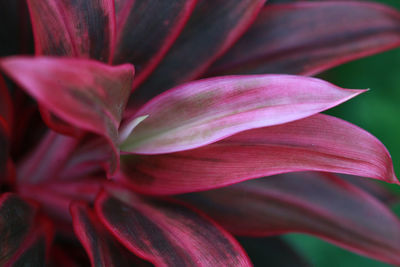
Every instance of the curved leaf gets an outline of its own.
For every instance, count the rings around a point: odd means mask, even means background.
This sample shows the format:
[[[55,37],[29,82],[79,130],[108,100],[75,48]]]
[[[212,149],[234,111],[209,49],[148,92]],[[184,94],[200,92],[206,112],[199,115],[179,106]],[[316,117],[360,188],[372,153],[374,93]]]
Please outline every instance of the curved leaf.
[[[205,70],[213,61],[230,47],[245,31],[254,20],[266,0],[203,0],[198,2],[194,11],[182,32],[162,61],[148,78],[134,93],[134,100],[141,104],[144,99],[148,99],[178,84],[192,79],[202,74]]]
[[[120,146],[122,150],[134,153],[155,154],[179,151],[195,148],[211,143],[244,130],[280,124],[306,117],[330,108],[351,98],[362,92],[361,90],[346,90],[317,79],[303,77],[283,75],[261,75],[259,76],[227,76],[197,81],[186,84],[166,92],[148,103],[134,115],[133,119],[144,116],[149,116],[140,123]]]
[[[19,182],[36,184],[48,180],[56,179],[59,172],[72,152],[76,147],[78,143],[78,140],[70,137],[58,134],[52,131],[48,131],[36,148],[28,154],[28,155],[23,161],[19,163],[17,170],[17,177]]]
[[[400,46],[400,13],[395,10],[380,4],[357,1],[316,1],[314,2],[302,2],[286,4],[267,5],[260,14],[256,21],[245,35],[219,60],[209,69],[209,75],[219,75],[223,73],[238,74],[284,73],[293,74],[303,74],[312,75],[343,63]]]
[[[158,266],[251,266],[249,260],[237,242],[226,232],[203,216],[182,205],[165,201],[146,199],[124,190],[113,188],[114,192],[119,198],[104,192],[96,202],[96,210],[101,220],[114,235],[132,252]]]
[[[31,232],[29,236],[25,239],[18,252],[7,264],[7,266],[46,266],[47,259],[53,237],[53,230],[51,222],[44,218],[39,218],[36,222],[34,228]]]
[[[106,62],[109,62],[113,53],[115,40],[115,26],[114,0],[76,0],[72,1],[68,0],[44,0],[40,1],[32,0],[28,0],[35,40],[36,55],[64,56],[95,59]]]
[[[250,236],[263,236],[274,235],[289,232],[300,232],[312,234],[352,251],[396,265],[400,264],[400,222],[391,211],[373,197],[333,175],[318,173],[293,173],[249,181],[228,187],[210,191],[183,196],[183,198],[202,210],[234,234]]]
[[[43,57],[34,58],[18,57],[12,57],[1,60],[0,65],[5,72],[18,83],[31,95],[38,100],[41,104],[61,118],[72,124],[85,130],[91,131],[104,137],[114,145],[118,138],[118,129],[122,116],[123,111],[131,89],[134,71],[132,66],[128,64],[114,67],[89,60]],[[111,165],[111,170],[115,170],[117,163]]]
[[[116,0],[116,6],[117,28],[117,42],[113,62],[117,64],[129,62],[135,65],[137,74],[134,81],[134,88],[145,79],[161,60],[178,36],[191,14],[198,0],[177,0],[169,1],[157,0],[153,1],[141,0]]]
[[[114,266],[118,267],[127,266],[152,266],[146,263],[135,256],[118,242],[110,233],[108,233],[104,226],[99,221],[99,219],[93,211],[85,204],[78,202],[74,202],[71,206],[71,213],[73,220],[74,229],[77,236],[80,240],[89,256],[92,266],[99,266],[110,267]]]
[[[390,155],[384,146],[374,137],[360,128],[339,119],[325,115],[319,114],[308,118],[281,125],[250,130],[235,135],[204,147],[186,151],[161,155],[130,155],[121,157],[121,171],[116,178],[120,181],[128,183],[138,191],[149,194],[172,194],[198,191],[236,183],[244,180],[287,172],[311,170],[343,173],[369,177],[392,183],[399,183],[394,173]]]

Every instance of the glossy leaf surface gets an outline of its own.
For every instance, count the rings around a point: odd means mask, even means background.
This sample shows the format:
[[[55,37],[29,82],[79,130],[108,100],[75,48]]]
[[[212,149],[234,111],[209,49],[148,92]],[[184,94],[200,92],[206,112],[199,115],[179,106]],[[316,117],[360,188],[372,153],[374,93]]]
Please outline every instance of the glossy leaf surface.
[[[400,45],[400,12],[380,4],[357,1],[329,1],[299,2],[295,3],[267,5],[260,14],[255,22],[242,38],[218,61],[211,67],[210,74],[251,74],[274,73],[303,74],[311,75],[346,62],[390,49]]]
[[[396,216],[381,203],[371,196],[348,183],[332,175],[315,172],[311,173],[296,173],[281,175],[248,181],[228,187],[184,196],[183,198],[202,210],[234,234],[250,236],[265,236],[291,232],[301,232],[315,235],[342,247],[367,256],[397,265],[400,261],[400,222]]]
[[[251,264],[239,245],[228,233],[201,215],[182,205],[165,201],[147,199],[119,189],[116,194],[125,201],[105,193],[101,195],[96,204],[96,210],[101,220],[114,235],[130,250],[139,256],[158,266],[250,266]]]
[[[280,124],[310,116],[339,104],[359,94],[363,90],[348,90],[340,88],[318,79],[285,75],[260,75],[258,76],[232,76],[220,77],[191,82],[168,91],[148,103],[134,115],[133,119],[143,116],[148,116],[135,128],[131,134],[120,146],[122,150],[135,153],[150,154],[166,153],[185,150],[203,146],[244,130]]]
[[[156,194],[171,194],[198,191],[236,183],[248,179],[288,172],[311,170],[343,173],[374,178],[393,183],[398,183],[394,173],[390,155],[384,146],[374,137],[360,128],[339,119],[325,115],[319,114],[308,118],[281,125],[256,129],[243,132],[204,147],[186,151],[161,155],[137,155],[123,156],[121,162],[122,172],[118,177],[120,181],[128,182],[137,190],[145,193]]]

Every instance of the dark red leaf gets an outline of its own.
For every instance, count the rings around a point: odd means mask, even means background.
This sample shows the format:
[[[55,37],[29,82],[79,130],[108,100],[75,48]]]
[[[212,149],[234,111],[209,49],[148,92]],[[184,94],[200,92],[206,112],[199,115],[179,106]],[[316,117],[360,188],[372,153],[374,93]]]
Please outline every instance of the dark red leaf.
[[[40,218],[36,220],[35,225],[30,234],[25,240],[14,257],[7,264],[7,266],[19,267],[28,266],[46,266],[48,255],[53,237],[53,231],[51,222],[44,218]]]
[[[6,177],[6,173],[7,165],[9,154],[9,135],[6,123],[2,117],[0,115],[0,186],[2,182],[3,183]]]
[[[0,74],[0,117],[1,117],[5,120],[6,124],[9,129],[9,133],[11,130],[13,123],[13,105],[12,100],[5,82],[2,76]]]
[[[1,60],[1,67],[32,96],[40,103],[52,112],[72,125],[95,133],[106,138],[111,144],[114,151],[114,158],[110,168],[111,172],[117,167],[118,163],[116,144],[118,140],[118,129],[127,100],[131,90],[134,71],[132,65],[127,64],[114,67],[91,60],[44,57],[31,58],[23,57],[12,57]]]
[[[36,55],[53,55],[96,59],[105,62],[109,62],[113,53],[115,40],[115,27],[114,0],[76,0],[72,1],[68,0],[44,0],[40,1],[32,0],[28,0],[35,40]]]
[[[176,39],[190,16],[198,0],[151,1],[143,0],[116,0],[117,36],[116,48],[113,63],[118,64],[129,62],[135,65],[137,73],[134,82],[134,88],[148,76],[160,61]]]
[[[369,177],[392,183],[399,183],[394,173],[390,155],[382,143],[377,139],[367,132],[347,122],[327,115],[318,114],[304,119],[280,125],[255,129],[242,132],[217,142],[195,149],[174,153],[155,155],[125,155],[121,157],[121,172],[115,177],[120,181],[133,186],[135,190],[148,194],[158,194],[163,195],[199,191],[224,186],[245,180],[287,172],[312,170],[317,171],[335,172]]]
[[[251,266],[250,262],[242,249],[234,239],[221,228],[206,218],[190,209],[177,203],[144,198],[125,190],[113,188],[113,193],[102,193],[96,203],[96,211],[102,221],[107,227],[128,249],[157,266]],[[110,194],[116,194],[118,197]]]
[[[96,215],[87,205],[78,202],[74,202],[71,207],[71,213],[73,220],[74,229],[76,234],[80,240],[89,256],[92,266],[102,266],[106,267],[111,266],[119,267],[126,266],[151,266],[151,265],[138,258],[119,243],[106,229],[100,222],[99,218]]]
[[[231,46],[245,31],[254,20],[266,0],[203,0],[198,3],[183,31],[166,55],[163,60],[149,77],[137,90],[135,95],[137,99],[135,101],[139,102],[149,98],[178,84],[192,79],[202,74],[205,70],[214,60]]]
[[[13,258],[23,244],[24,241],[30,233],[31,229],[34,224],[36,212],[36,207],[35,207],[13,194],[7,193],[0,196],[0,265],[3,266]]]
[[[256,21],[245,35],[219,60],[212,66],[209,75],[214,75],[226,73],[244,74],[277,73],[302,74],[312,75],[345,62],[387,50],[400,45],[400,13],[395,10],[380,4],[357,1],[316,1],[314,2],[302,2],[286,4],[267,5],[260,14]]]
[[[400,265],[400,221],[391,211],[373,197],[354,186],[330,174],[313,172],[311,173],[294,173],[252,180],[225,188],[187,195],[182,197],[205,212],[228,230],[235,234],[249,236],[264,236],[280,234],[288,232],[299,232],[312,234],[352,251],[396,265]]]

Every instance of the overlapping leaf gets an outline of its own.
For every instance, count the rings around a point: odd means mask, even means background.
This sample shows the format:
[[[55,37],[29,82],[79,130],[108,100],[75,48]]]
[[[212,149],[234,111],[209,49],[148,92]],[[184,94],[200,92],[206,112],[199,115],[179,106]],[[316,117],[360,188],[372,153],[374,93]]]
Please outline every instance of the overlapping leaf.
[[[135,153],[154,154],[172,152],[196,148],[216,141],[241,131],[249,129],[280,124],[306,117],[335,106],[359,94],[363,90],[346,90],[317,79],[284,75],[261,75],[257,76],[234,76],[220,77],[191,82],[166,92],[148,103],[133,116],[133,120],[143,116],[149,116],[140,123],[120,146],[122,150]]]
[[[250,130],[235,135],[215,143],[196,149],[180,152],[161,155],[137,155],[123,156],[121,163],[122,173],[118,175],[119,180],[131,184],[135,189],[145,193],[156,194],[171,194],[198,191],[222,186],[253,178],[288,172],[308,170],[344,173],[374,178],[392,183],[398,183],[388,151],[377,139],[365,131],[353,125],[339,119],[325,115],[319,114],[308,118],[281,125]]]
[[[129,62],[135,65],[137,73],[134,84],[137,85],[147,77],[160,61],[176,39],[192,12],[198,0],[177,0],[169,1],[157,0],[153,1],[139,0],[116,0],[117,34],[117,42],[113,62],[117,64]]]
[[[13,194],[8,193],[0,196],[0,265],[5,266],[24,266],[24,264],[44,264],[48,248],[52,239],[52,230],[51,226],[46,219],[36,218],[36,207],[25,201]]]
[[[189,80],[201,74],[214,60],[231,46],[245,31],[254,20],[266,0],[203,0],[198,2],[194,11],[184,29],[163,60],[145,82],[138,89],[135,93],[136,101],[140,103],[144,99],[148,99],[178,84]]]
[[[106,62],[109,62],[113,53],[115,41],[115,27],[114,0],[91,0],[93,1],[79,0],[72,1],[66,0],[46,0],[42,1],[28,0],[35,40],[36,55],[64,56],[95,59]]]
[[[301,232],[316,235],[320,237],[352,251],[396,265],[400,264],[400,222],[394,214],[374,198],[348,183],[332,175],[313,172],[314,173],[295,173],[247,181],[243,183],[224,188],[183,196],[188,201],[205,212],[234,234],[252,236],[262,236],[273,235],[288,232]]]
[[[92,266],[102,266],[106,267],[111,266],[119,267],[126,266],[151,266],[135,256],[118,242],[105,228],[99,221],[98,217],[84,204],[75,201],[71,207],[71,214],[73,218],[74,230],[84,247],[90,258]]]
[[[251,266],[249,260],[237,242],[227,233],[208,219],[186,207],[179,204],[166,201],[152,200],[141,197],[127,191],[113,189],[119,198],[107,193],[101,195],[96,204],[96,210],[101,220],[114,235],[132,252],[158,266]]]
[[[255,22],[242,38],[219,60],[211,67],[210,74],[219,74],[223,73],[238,74],[283,73],[296,74],[314,74],[345,62],[400,46],[400,13],[394,9],[375,3],[370,3],[358,1],[323,1],[305,2],[269,5],[263,9]]]
[[[1,64],[2,69],[40,103],[58,116],[75,126],[85,130],[91,131],[104,137],[113,145],[117,142],[119,125],[125,105],[131,89],[133,77],[133,67],[129,64],[114,67],[102,64],[95,61],[87,60],[44,57],[33,58],[17,57],[2,59]],[[113,162],[111,170],[115,169],[117,163]]]

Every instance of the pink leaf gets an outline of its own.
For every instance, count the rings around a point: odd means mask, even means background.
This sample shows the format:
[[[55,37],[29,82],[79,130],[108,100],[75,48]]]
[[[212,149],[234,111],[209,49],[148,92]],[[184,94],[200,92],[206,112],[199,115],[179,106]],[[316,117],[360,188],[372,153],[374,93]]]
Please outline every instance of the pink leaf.
[[[317,1],[270,5],[267,5],[260,14],[256,21],[245,35],[219,60],[212,66],[209,75],[216,75],[224,73],[239,74],[282,73],[312,75],[343,63],[400,46],[400,13],[395,10],[380,4],[357,1]]]
[[[313,172],[314,173],[295,173],[253,180],[228,187],[184,196],[182,197],[202,210],[234,234],[250,236],[263,236],[274,235],[289,232],[300,232],[315,235],[354,252],[396,265],[400,265],[400,222],[390,210],[371,196],[352,185],[332,175]]]
[[[157,266],[251,266],[249,260],[237,242],[221,228],[203,216],[186,207],[179,204],[166,201],[152,200],[135,195],[126,190],[113,188],[111,193],[102,193],[96,203],[96,210],[101,220],[114,235],[130,250],[139,256],[151,262]],[[117,194],[118,198],[112,195]]]
[[[162,155],[130,155],[121,157],[121,171],[117,178],[122,182],[126,182],[134,187],[138,191],[150,194],[171,194],[198,191],[227,185],[254,178],[287,172],[311,170],[343,173],[369,177],[392,183],[399,183],[394,173],[390,155],[384,146],[374,137],[360,128],[339,119],[325,115],[320,114],[305,119],[281,125],[256,129],[243,132],[213,144],[197,149]]]
[[[126,103],[131,89],[133,77],[133,67],[129,64],[114,67],[89,60],[43,57],[34,58],[20,57],[12,57],[1,60],[1,66],[6,73],[18,83],[41,104],[61,118],[75,126],[95,133],[106,138],[113,145],[117,142],[118,134],[118,129]],[[116,163],[111,166],[111,170],[116,168]]]
[[[198,0],[180,0],[171,2],[167,1],[126,0],[116,0],[116,6],[117,28],[117,43],[113,62],[117,64],[129,62],[135,65],[137,73],[134,82],[134,88],[145,79],[162,59],[168,50],[176,39],[186,23],[192,12]]]
[[[53,55],[96,59],[105,62],[109,62],[113,53],[115,40],[115,27],[114,0],[77,0],[73,1],[67,0],[44,0],[40,1],[32,0],[28,0],[34,33],[36,52],[37,55]]]
[[[134,94],[138,103],[142,102],[143,98],[147,99],[156,95],[178,84],[192,79],[202,74],[213,61],[227,50],[247,29],[253,21],[264,4],[266,0],[227,0],[221,1],[207,0],[203,0],[198,2],[195,9],[188,22],[176,41],[158,66],[145,82],[138,89]]]
[[[48,180],[56,179],[60,171],[71,154],[78,144],[79,140],[66,136],[58,134],[52,131],[48,131],[36,148],[28,154],[24,160],[18,164],[17,175],[19,182],[36,184]]]
[[[335,106],[359,94],[362,90],[346,90],[320,80],[312,78],[284,75],[261,75],[257,76],[227,76],[197,81],[186,84],[166,92],[148,103],[134,115],[133,119],[143,116],[148,116],[134,129],[132,133],[120,146],[122,150],[135,153],[150,154],[166,153],[191,149],[205,145],[242,131],[255,128],[280,124],[306,117]]]
[[[135,256],[118,242],[106,229],[99,221],[99,219],[93,211],[89,209],[89,207],[82,203],[76,202],[71,205],[71,214],[73,218],[73,222],[75,233],[82,243],[89,256],[92,266],[114,266],[118,267],[127,266],[151,266],[151,265],[143,261]]]

